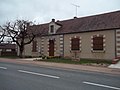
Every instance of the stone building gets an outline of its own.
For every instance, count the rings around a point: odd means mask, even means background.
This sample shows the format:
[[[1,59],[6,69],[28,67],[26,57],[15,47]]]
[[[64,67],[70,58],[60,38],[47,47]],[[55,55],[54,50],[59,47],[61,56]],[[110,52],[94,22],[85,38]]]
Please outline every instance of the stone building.
[[[39,56],[42,54],[48,56],[59,56],[73,58],[80,58],[99,59],[107,59],[111,60],[116,57],[120,57],[120,11],[116,11],[114,12],[113,12],[97,15],[92,16],[84,17],[79,18],[75,17],[72,19],[60,21],[56,21],[55,19],[52,19],[52,21],[48,23],[37,25],[35,25],[28,27],[32,30],[34,30],[34,33],[37,35],[33,42],[25,47],[24,54],[26,56]]]

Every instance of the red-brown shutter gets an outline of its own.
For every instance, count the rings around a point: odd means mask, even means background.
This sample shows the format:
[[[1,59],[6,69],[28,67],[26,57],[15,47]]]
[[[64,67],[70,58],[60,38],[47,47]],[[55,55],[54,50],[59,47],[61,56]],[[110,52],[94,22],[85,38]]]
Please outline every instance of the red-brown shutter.
[[[77,38],[72,38],[71,41],[71,50],[79,50],[80,49],[79,44],[80,44],[79,41],[81,39]]]
[[[32,48],[32,52],[37,52],[37,41],[33,41],[32,45],[33,43]]]
[[[94,37],[93,40],[93,50],[103,50],[103,37]]]

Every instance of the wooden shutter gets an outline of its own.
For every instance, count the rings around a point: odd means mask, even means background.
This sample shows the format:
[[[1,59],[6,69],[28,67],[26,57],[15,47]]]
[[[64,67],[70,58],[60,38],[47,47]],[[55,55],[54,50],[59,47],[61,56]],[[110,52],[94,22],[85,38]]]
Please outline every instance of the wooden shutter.
[[[32,52],[37,52],[37,41],[33,41],[32,45],[33,43],[32,48]]]
[[[94,37],[93,40],[93,50],[103,50],[103,37],[102,36],[100,37]]]
[[[71,50],[80,50],[80,49],[79,45],[80,47],[79,43],[80,44],[79,40],[81,39],[77,38],[72,38],[71,41]]]

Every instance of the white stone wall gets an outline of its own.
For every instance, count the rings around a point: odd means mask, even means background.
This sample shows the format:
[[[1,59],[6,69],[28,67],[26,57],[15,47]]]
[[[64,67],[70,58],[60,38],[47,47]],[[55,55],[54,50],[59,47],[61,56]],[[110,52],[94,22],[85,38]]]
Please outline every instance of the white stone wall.
[[[67,57],[72,57],[76,54],[75,53],[71,53],[70,50],[70,46],[69,48],[70,42],[70,38],[76,36],[81,37],[81,52],[77,52],[77,57],[80,58],[84,58],[99,59],[113,59],[115,56],[115,37],[114,30],[109,31],[111,30],[107,31],[103,31],[89,32],[82,33],[72,34],[66,34],[64,37],[64,56]],[[104,49],[105,47],[105,52],[92,52],[91,49],[91,38],[93,35],[97,35],[98,34],[105,35],[105,45]]]
[[[36,52],[32,52],[32,43],[26,46],[25,49],[24,54],[30,56],[37,56],[41,55],[39,53],[39,48],[41,52],[41,53],[47,56],[49,56],[49,49],[48,51],[49,45],[48,47],[49,43],[49,39],[55,39],[55,43],[54,56],[63,56],[64,54],[64,57],[70,57],[70,58],[74,57],[75,53],[70,51],[70,38],[73,37],[80,37],[80,43],[81,41],[80,49],[81,47],[80,52],[77,52],[77,58],[82,58],[99,59],[111,59],[111,61],[114,57],[115,59],[115,42],[116,44],[115,39],[115,31],[113,30],[108,30],[106,31],[87,32],[83,33],[70,34],[60,35],[46,36],[39,38],[41,37],[36,38],[38,44],[37,44],[38,46],[37,47],[38,51]],[[91,37],[94,35],[100,35],[98,34],[105,36],[104,43],[105,52],[92,52],[91,45]],[[117,44],[118,47],[120,44],[118,43]],[[120,47],[118,48],[116,49],[119,50],[120,48]],[[119,53],[116,54],[119,55]],[[118,34],[117,36],[119,36]],[[119,41],[118,39],[117,41]]]
[[[117,57],[120,57],[120,29],[116,30],[116,53]]]

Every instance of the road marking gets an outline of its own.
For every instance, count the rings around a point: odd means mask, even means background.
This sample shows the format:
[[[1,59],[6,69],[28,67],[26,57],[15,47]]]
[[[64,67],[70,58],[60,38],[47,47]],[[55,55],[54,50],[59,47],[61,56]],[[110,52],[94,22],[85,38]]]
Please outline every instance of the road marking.
[[[50,75],[38,73],[27,71],[21,70],[17,70],[20,72],[31,74],[36,75],[47,77],[59,79],[61,77]]]
[[[8,69],[5,67],[0,67],[0,69]]]
[[[120,88],[110,86],[106,85],[100,84],[89,82],[83,82],[83,83],[96,86],[109,88],[117,90],[120,90]]]

